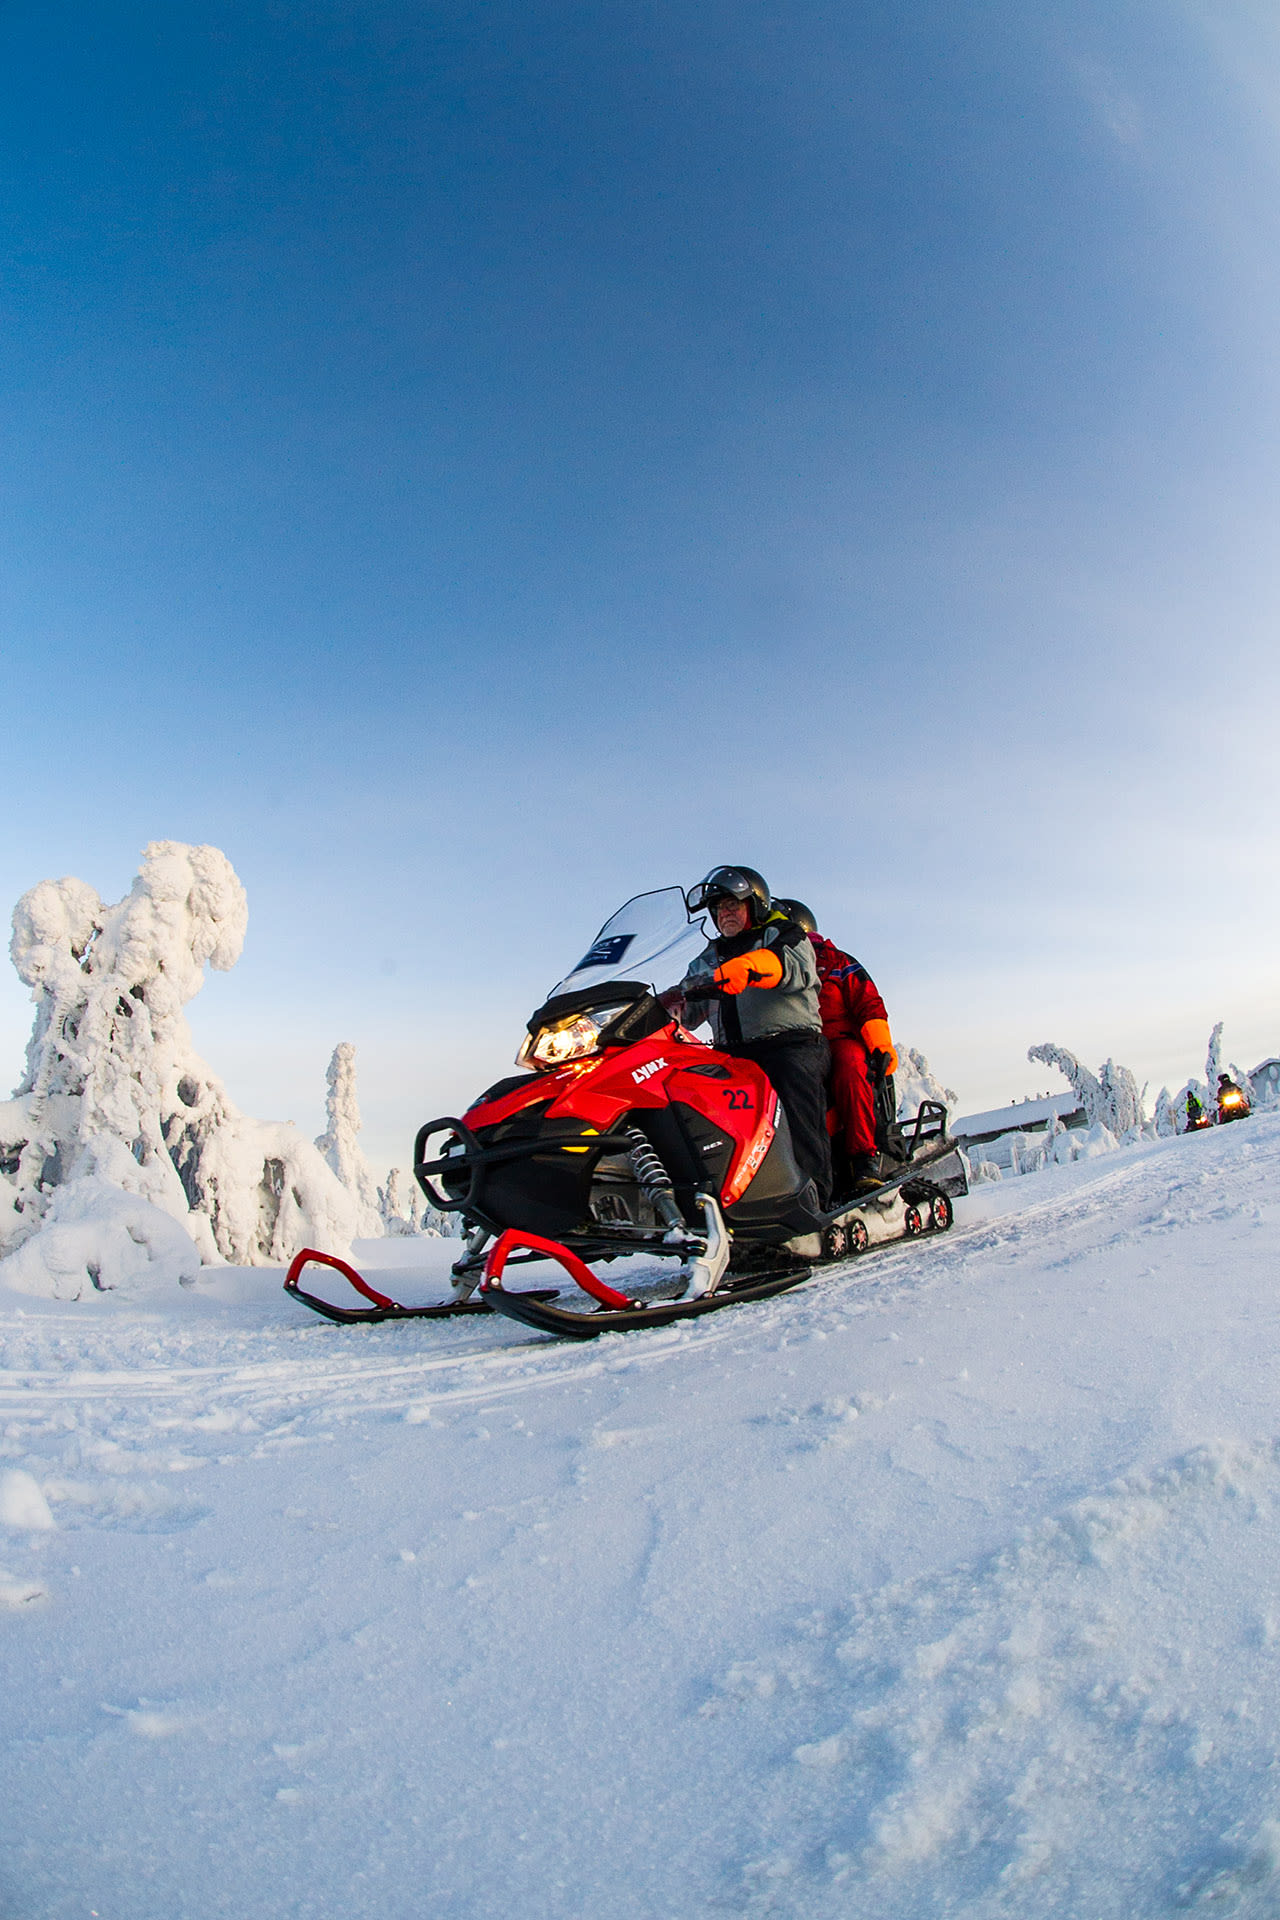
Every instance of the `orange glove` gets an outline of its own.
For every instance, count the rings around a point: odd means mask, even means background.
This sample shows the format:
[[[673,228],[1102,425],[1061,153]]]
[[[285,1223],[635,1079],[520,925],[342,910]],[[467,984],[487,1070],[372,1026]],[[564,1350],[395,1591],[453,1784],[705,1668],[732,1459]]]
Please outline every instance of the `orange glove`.
[[[861,1028],[861,1036],[868,1053],[883,1052],[887,1057],[887,1073],[892,1074],[896,1072],[898,1064],[898,1056],[891,1038],[888,1022],[883,1019],[870,1019]]]
[[[716,985],[726,994],[736,995],[750,987],[773,988],[782,980],[783,969],[781,961],[772,950],[762,948],[728,960],[715,969],[712,977]]]

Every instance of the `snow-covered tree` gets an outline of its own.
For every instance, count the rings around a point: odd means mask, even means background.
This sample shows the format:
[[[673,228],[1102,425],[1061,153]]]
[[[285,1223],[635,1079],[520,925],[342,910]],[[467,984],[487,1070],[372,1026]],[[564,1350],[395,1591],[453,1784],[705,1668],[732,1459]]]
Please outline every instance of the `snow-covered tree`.
[[[350,1042],[340,1042],[335,1048],[327,1070],[326,1131],[314,1141],[317,1150],[355,1200],[359,1210],[357,1232],[361,1237],[379,1237],[384,1229],[377,1185],[371,1168],[357,1140],[362,1124],[356,1094],[355,1048]]]
[[[359,1206],[358,1234],[363,1237],[404,1236],[420,1232],[446,1236],[456,1231],[448,1216],[424,1203],[420,1215],[412,1182],[402,1187],[404,1176],[399,1168],[390,1169],[385,1186],[380,1188],[358,1141],[361,1120],[356,1093],[355,1048],[344,1041],[335,1048],[327,1071],[326,1130],[314,1144]]]
[[[399,1236],[422,1234],[434,1237],[455,1237],[457,1233],[454,1218],[424,1201],[419,1209],[414,1185],[409,1184],[402,1198],[401,1187],[403,1176],[400,1169],[392,1168],[388,1174],[386,1186],[378,1189],[379,1206],[384,1230],[388,1235]]]
[[[1104,1097],[1100,1080],[1082,1064],[1075,1055],[1050,1043],[1043,1043],[1028,1049],[1028,1061],[1041,1062],[1057,1068],[1067,1078],[1078,1098],[1090,1123],[1102,1116]]]
[[[1099,1082],[1103,1092],[1105,1108],[1100,1118],[1110,1131],[1120,1136],[1140,1130],[1144,1120],[1143,1094],[1133,1073],[1127,1067],[1118,1066],[1109,1058],[1099,1070]]]
[[[404,1237],[420,1232],[419,1215],[414,1187],[411,1182],[402,1192],[403,1173],[401,1169],[393,1167],[389,1170],[385,1187],[378,1189],[379,1207],[384,1231],[387,1235]]]
[[[1248,1083],[1249,1096],[1254,1107],[1260,1109],[1273,1109],[1280,1105],[1280,1066],[1274,1061],[1262,1062],[1261,1070],[1250,1076]]]
[[[1253,1105],[1255,1101],[1253,1083],[1248,1072],[1240,1067],[1232,1060],[1228,1066],[1229,1075],[1242,1089]]]
[[[1058,1158],[1058,1144],[1061,1138],[1067,1131],[1055,1108],[1051,1106],[1046,1127],[1043,1134],[1045,1165],[1052,1162]]]
[[[1192,1093],[1211,1117],[1216,1111],[1218,1079],[1221,1070],[1221,1045],[1224,1023],[1220,1021],[1213,1026],[1207,1045],[1204,1081],[1190,1077],[1173,1103],[1178,1132],[1185,1131],[1187,1117],[1187,1097]],[[1230,1072],[1247,1094],[1251,1094],[1252,1084],[1248,1075],[1236,1067],[1233,1062]]]
[[[400,1193],[401,1169],[393,1167],[389,1170],[385,1187],[378,1188],[379,1209],[384,1231],[387,1235],[402,1236],[413,1234],[415,1227],[413,1195],[409,1194],[406,1214]]]
[[[1028,1061],[1040,1062],[1057,1068],[1068,1080],[1080,1101],[1090,1125],[1100,1124],[1113,1134],[1121,1136],[1139,1129],[1143,1122],[1142,1097],[1135,1077],[1130,1070],[1109,1059],[1095,1076],[1069,1051],[1047,1042],[1029,1048]]]
[[[421,1210],[417,1217],[416,1231],[425,1235],[448,1238],[459,1236],[459,1216],[455,1213],[447,1213],[424,1201]]]
[[[1174,1135],[1181,1131],[1176,1105],[1167,1087],[1162,1086],[1156,1102],[1154,1121],[1155,1132],[1158,1136],[1165,1137]],[[1185,1103],[1182,1115],[1185,1122]]]
[[[923,1100],[937,1101],[946,1107],[949,1115],[955,1115],[959,1098],[953,1090],[944,1086],[934,1077],[926,1057],[914,1048],[901,1048],[899,1052],[899,1063],[894,1079],[899,1119],[913,1119]]]
[[[93,1219],[123,1220],[119,1197],[132,1196],[124,1233],[138,1246],[160,1246],[166,1235],[150,1210],[181,1226],[203,1260],[279,1264],[309,1241],[334,1251],[348,1244],[357,1226],[356,1205],[316,1149],[289,1123],[262,1123],[238,1112],[220,1081],[194,1051],[182,1009],[203,984],[205,966],[228,970],[240,955],[247,919],[245,893],[226,856],[215,848],[162,841],[148,846],[127,898],[112,907],[79,880],[43,881],[24,895],[14,912],[11,957],[37,1008],[24,1076],[12,1100],[0,1106],[0,1257],[38,1238],[43,1252],[25,1256],[21,1285],[68,1294],[104,1283],[93,1252]],[[37,1285],[41,1259],[50,1284]],[[5,1280],[19,1284],[9,1261]]]
[[[1212,1029],[1208,1044],[1205,1071],[1205,1083],[1209,1096],[1216,1099],[1216,1091],[1221,1070],[1221,1041],[1224,1023],[1219,1020]]]

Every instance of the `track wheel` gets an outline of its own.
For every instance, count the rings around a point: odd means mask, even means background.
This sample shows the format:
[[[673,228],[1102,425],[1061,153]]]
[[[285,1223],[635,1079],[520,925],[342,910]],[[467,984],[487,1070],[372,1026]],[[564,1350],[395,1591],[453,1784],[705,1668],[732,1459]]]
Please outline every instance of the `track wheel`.
[[[849,1225],[847,1230],[849,1251],[854,1254],[859,1254],[867,1250],[869,1243],[869,1237],[867,1227],[862,1219],[854,1219]]]
[[[904,1217],[905,1234],[908,1238],[920,1235],[924,1230],[924,1224],[920,1209],[913,1204],[906,1207]]]
[[[944,1231],[950,1228],[953,1222],[954,1214],[952,1203],[947,1194],[939,1193],[932,1200],[931,1205],[932,1225],[935,1231]]]

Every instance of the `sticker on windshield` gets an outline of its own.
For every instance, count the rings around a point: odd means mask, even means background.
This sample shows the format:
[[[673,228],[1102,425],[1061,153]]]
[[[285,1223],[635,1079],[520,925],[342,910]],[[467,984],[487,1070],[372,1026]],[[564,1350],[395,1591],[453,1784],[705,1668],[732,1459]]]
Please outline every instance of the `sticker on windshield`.
[[[624,933],[599,938],[574,969],[574,973],[591,968],[617,965],[634,940],[634,934]]]

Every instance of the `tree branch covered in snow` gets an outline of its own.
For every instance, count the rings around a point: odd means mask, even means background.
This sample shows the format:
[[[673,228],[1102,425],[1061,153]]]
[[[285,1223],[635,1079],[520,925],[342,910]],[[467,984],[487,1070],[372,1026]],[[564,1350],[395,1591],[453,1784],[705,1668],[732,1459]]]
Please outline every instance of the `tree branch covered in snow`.
[[[954,1115],[958,1105],[958,1095],[935,1078],[926,1057],[915,1048],[902,1048],[899,1055],[899,1064],[894,1079],[897,1101],[897,1114],[900,1119],[913,1119],[924,1100],[936,1101],[945,1106],[949,1114]]]
[[[1028,1048],[1028,1060],[1057,1068],[1068,1080],[1080,1101],[1090,1125],[1101,1124],[1113,1134],[1122,1136],[1141,1127],[1143,1120],[1141,1092],[1132,1071],[1108,1059],[1095,1076],[1069,1051],[1048,1042]]]

